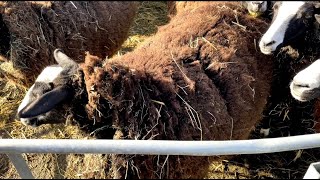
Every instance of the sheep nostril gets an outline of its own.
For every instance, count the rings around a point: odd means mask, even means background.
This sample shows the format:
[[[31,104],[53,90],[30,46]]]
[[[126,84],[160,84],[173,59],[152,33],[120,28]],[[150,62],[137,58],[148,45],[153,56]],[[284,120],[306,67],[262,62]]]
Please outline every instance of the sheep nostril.
[[[311,87],[307,84],[298,83],[294,83],[295,86],[301,88],[309,88]]]
[[[260,2],[259,4],[257,4],[259,10],[262,6],[262,5]]]
[[[266,46],[269,46],[274,44],[275,42],[273,39],[271,42],[267,43],[263,43],[265,47]]]

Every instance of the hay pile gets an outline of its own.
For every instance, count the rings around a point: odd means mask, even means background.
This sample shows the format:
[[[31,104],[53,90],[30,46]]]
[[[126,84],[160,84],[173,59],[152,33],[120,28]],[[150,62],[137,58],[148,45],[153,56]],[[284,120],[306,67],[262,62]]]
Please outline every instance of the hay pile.
[[[8,69],[2,67],[0,72],[5,76],[19,84],[30,86],[42,69],[49,64],[55,63],[52,54],[55,48],[59,47],[65,50],[71,57],[80,63],[84,58],[84,51],[89,51],[102,58],[112,55],[118,51],[122,44],[127,38],[128,32],[134,18],[138,4],[135,2],[111,1],[107,2],[99,1],[47,1],[41,2],[19,1],[18,2],[11,1],[7,2],[0,2],[0,39],[1,43],[0,50],[0,60],[12,63],[13,68],[19,71],[11,74]]]

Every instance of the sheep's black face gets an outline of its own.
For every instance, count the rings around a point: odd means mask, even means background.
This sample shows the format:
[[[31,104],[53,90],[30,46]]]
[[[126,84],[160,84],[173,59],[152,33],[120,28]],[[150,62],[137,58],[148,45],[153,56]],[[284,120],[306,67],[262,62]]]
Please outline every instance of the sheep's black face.
[[[34,126],[38,126],[42,124],[53,123],[58,123],[62,120],[64,115],[62,106],[67,101],[74,97],[74,90],[70,84],[72,78],[75,74],[78,68],[78,64],[66,55],[59,49],[54,50],[54,57],[59,64],[46,67],[40,74],[37,78],[35,82],[27,92],[18,109],[17,115],[21,122],[26,125]]]
[[[44,116],[25,118],[20,118],[20,112],[29,104],[34,101],[41,96],[47,92],[51,90],[52,90],[53,86],[52,82],[48,83],[43,82],[39,81],[34,83],[27,92],[23,100],[18,108],[18,113],[17,115],[21,122],[25,125],[29,125],[34,127],[39,125],[39,120],[44,118]]]
[[[43,82],[35,82],[28,91],[22,102],[19,107],[18,110],[17,116],[24,125],[36,127],[42,124],[55,123],[55,122],[59,123],[59,120],[62,119],[62,114],[57,112],[57,109],[61,107],[54,108],[47,112],[42,114],[38,114],[33,116],[27,116],[23,115],[23,112],[27,110],[33,102],[37,101],[40,97],[46,95],[46,94],[54,89],[54,86],[52,82],[47,83]]]
[[[308,28],[312,26],[311,25],[314,19],[314,15],[313,6],[310,4],[304,4],[306,5],[302,6],[295,16],[289,21],[289,24],[284,36],[283,45],[287,45],[288,44],[301,35],[305,33]]]
[[[37,127],[43,124],[56,124],[65,122],[63,120],[65,119],[64,116],[65,113],[60,113],[64,111],[62,110],[54,109],[44,114],[33,117],[23,118],[22,119],[18,113],[18,116],[23,124],[27,126]]]
[[[273,7],[273,14],[274,12],[272,23],[267,31],[262,37],[260,41],[259,45],[261,52],[268,55],[273,53],[273,52],[286,45],[288,45],[295,40],[305,33],[308,28],[312,27],[312,23],[315,21],[314,14],[314,4],[301,1],[296,1],[292,2],[288,1],[286,2],[276,2]]]

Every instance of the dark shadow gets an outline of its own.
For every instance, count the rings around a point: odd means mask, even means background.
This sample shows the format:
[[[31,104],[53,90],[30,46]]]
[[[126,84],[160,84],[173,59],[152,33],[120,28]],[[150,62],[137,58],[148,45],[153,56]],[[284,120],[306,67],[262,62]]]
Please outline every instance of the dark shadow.
[[[2,14],[0,14],[0,43],[1,41],[0,46],[0,54],[7,55],[10,50],[10,36],[9,31],[3,19]],[[8,58],[7,56],[6,58]]]

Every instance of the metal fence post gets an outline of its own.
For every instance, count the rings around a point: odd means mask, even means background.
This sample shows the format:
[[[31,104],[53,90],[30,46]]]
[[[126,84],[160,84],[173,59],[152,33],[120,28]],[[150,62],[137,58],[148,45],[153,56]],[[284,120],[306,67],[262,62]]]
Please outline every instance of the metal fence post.
[[[8,154],[10,153],[6,154],[15,167],[18,173],[22,179],[35,179],[30,170],[26,162],[22,156],[21,154]]]

